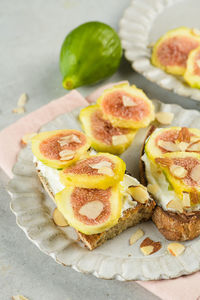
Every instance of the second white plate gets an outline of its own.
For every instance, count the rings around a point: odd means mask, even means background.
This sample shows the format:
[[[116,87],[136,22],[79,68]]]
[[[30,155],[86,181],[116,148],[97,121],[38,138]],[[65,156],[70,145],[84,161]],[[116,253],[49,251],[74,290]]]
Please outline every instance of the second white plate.
[[[182,26],[186,26],[192,28],[200,28],[199,14],[200,8],[200,1],[198,0],[132,0],[131,5],[126,9],[122,18],[120,21],[120,29],[119,34],[122,42],[122,46],[125,50],[125,56],[132,64],[133,69],[145,76],[149,80],[156,83],[165,89],[172,90],[179,95],[192,98],[192,99],[200,101],[200,89],[195,89],[190,87],[181,80],[172,75],[166,73],[160,69],[153,66],[150,61],[151,55],[151,50],[148,45],[156,42],[161,36],[169,30]]]

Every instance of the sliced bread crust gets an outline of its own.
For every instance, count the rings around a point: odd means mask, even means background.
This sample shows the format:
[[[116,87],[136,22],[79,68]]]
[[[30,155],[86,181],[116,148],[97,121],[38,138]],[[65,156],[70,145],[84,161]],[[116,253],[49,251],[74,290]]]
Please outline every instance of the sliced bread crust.
[[[200,235],[200,213],[199,211],[188,213],[177,213],[163,210],[160,206],[156,206],[152,216],[152,219],[158,229],[164,236],[167,240],[182,241],[191,240],[195,238]],[[143,185],[147,186],[148,182],[145,173],[145,166],[144,162],[140,158],[140,181]],[[144,152],[144,148],[146,139],[151,135],[156,128],[155,126],[151,126],[149,130],[145,139],[142,149],[141,154],[141,158]]]
[[[106,231],[98,234],[87,235],[82,233],[78,231],[77,232],[79,238],[85,245],[89,250],[92,250],[104,243],[107,240],[111,239],[119,234],[123,231],[130,227],[134,226],[139,223],[143,221],[148,221],[151,217],[155,206],[155,202],[151,199],[147,202],[148,203],[142,204],[138,202],[136,207],[134,208],[130,208],[124,211],[122,217],[120,217],[117,224]],[[54,198],[54,194],[48,182],[44,176],[43,176],[39,170],[37,170],[39,178],[45,190],[53,201],[55,202]]]

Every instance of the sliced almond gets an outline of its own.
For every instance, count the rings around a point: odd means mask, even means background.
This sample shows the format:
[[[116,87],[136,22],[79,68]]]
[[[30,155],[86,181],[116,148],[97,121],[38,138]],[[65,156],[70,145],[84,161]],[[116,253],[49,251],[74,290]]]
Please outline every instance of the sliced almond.
[[[17,296],[12,296],[12,300],[30,300],[22,295],[15,295]]]
[[[114,173],[112,169],[108,167],[103,167],[99,169],[98,170],[99,175],[100,174],[107,175],[111,177],[114,176]]]
[[[168,244],[167,249],[170,254],[174,256],[178,256],[182,254],[185,250],[185,246],[179,243],[175,242]]]
[[[200,34],[200,30],[197,28],[192,28],[192,31],[194,35],[199,36]]]
[[[21,94],[21,95],[18,100],[17,105],[19,107],[24,107],[28,99],[28,97],[26,93],[25,93]]]
[[[172,160],[169,158],[164,157],[166,158],[157,157],[159,158],[155,158],[155,162],[160,165],[165,166],[170,166],[172,164]]]
[[[138,105],[134,102],[132,98],[127,96],[123,96],[122,98],[123,104],[125,107],[130,107]]]
[[[89,164],[90,167],[94,169],[100,169],[105,167],[110,168],[111,166],[111,162],[105,161],[100,161],[99,163],[91,164]]]
[[[58,141],[62,146],[65,145],[69,144],[73,142],[77,143],[81,143],[81,141],[77,135],[73,134],[65,136],[64,136],[59,139]]]
[[[200,181],[200,164],[197,164],[191,171],[190,175],[191,179],[199,183]]]
[[[28,144],[31,140],[36,134],[37,133],[35,133],[28,133],[30,134],[25,134],[22,138],[21,142],[23,142],[21,143],[25,145]]]
[[[183,207],[190,207],[190,197],[189,193],[185,192],[183,192],[183,200],[182,198]]]
[[[64,217],[62,213],[56,208],[55,207],[53,214],[53,220],[55,224],[61,227],[63,227],[68,226],[68,222],[67,221]]]
[[[66,155],[68,156],[64,156],[59,159],[62,161],[66,161],[70,160],[74,158],[74,155]]]
[[[100,215],[103,210],[104,205],[103,204],[101,201],[95,200],[93,201],[88,202],[80,208],[79,213],[80,214],[85,216],[89,219],[95,219]]]
[[[190,142],[193,143],[199,141],[200,141],[200,137],[195,135],[192,135],[190,138]]]
[[[191,191],[190,194],[190,200],[192,204],[198,204],[199,202],[199,194],[198,193],[195,189]]]
[[[129,240],[129,244],[132,245],[138,241],[143,235],[144,237],[144,231],[142,229],[138,229],[137,231],[132,234]]]
[[[172,164],[170,167],[170,171],[172,174],[174,176],[181,179],[182,178],[184,178],[187,174],[187,170],[183,167],[178,165]]]
[[[197,67],[198,66],[199,69],[200,67],[200,59],[197,59],[196,62]]]
[[[181,201],[176,200],[172,200],[168,202],[166,206],[168,208],[172,209],[181,213],[183,212],[183,203],[181,203]]]
[[[59,156],[62,158],[63,157],[74,155],[74,151],[72,150],[64,149],[66,150],[63,150],[59,152]]]
[[[161,124],[166,125],[172,124],[171,123],[174,117],[174,113],[168,112],[159,112],[158,113],[157,112],[155,116],[156,120]]]
[[[188,148],[189,144],[190,143],[183,142],[178,143],[177,145],[179,149],[178,151],[181,150],[179,151],[184,151]]]
[[[180,129],[177,140],[179,142],[183,142],[190,143],[190,133],[187,127],[184,127]]]
[[[147,202],[149,198],[149,195],[146,188],[144,186],[140,185],[138,186],[132,186],[128,187],[128,192],[132,197],[135,200],[140,203],[142,203],[142,204]]]
[[[145,239],[144,239],[140,246],[140,249],[142,253],[146,256],[146,255],[150,255],[160,250],[161,248],[161,244],[160,242],[156,242],[150,239],[151,238],[147,238]]]
[[[160,139],[158,142],[158,146],[159,146],[166,150],[171,152],[175,152],[179,150],[179,146],[178,145],[174,143],[169,141],[165,141]]]
[[[148,184],[147,188],[148,192],[154,195],[159,191],[159,187],[158,184],[154,183],[156,184]]]
[[[17,114],[21,114],[25,113],[25,108],[23,107],[16,107],[18,108],[14,108],[12,111],[12,112]]]
[[[128,139],[127,141],[127,136],[125,135],[115,135],[117,136],[112,136],[112,144],[115,146],[127,143]]]
[[[200,140],[197,141],[193,143],[188,146],[187,151],[189,151],[200,152]]]

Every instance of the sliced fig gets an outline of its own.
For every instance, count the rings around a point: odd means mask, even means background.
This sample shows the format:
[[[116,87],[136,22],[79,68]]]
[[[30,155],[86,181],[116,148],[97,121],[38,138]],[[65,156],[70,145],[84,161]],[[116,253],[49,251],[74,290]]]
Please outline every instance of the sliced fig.
[[[162,158],[158,159],[157,157],[155,160],[156,164],[162,169],[168,180],[171,185],[173,186],[174,190],[178,195],[180,199],[184,200],[184,193],[191,193],[194,197],[194,191],[199,195],[194,199],[198,198],[198,203],[200,203],[200,155],[196,153],[180,152],[175,153],[169,153],[163,154]],[[163,161],[165,160],[169,160],[171,164],[164,164]],[[195,204],[193,200],[190,199],[193,204]]]
[[[200,130],[191,128],[181,127],[172,127],[170,128],[163,128],[155,130],[150,136],[147,141],[145,145],[145,151],[150,160],[154,160],[155,157],[161,157],[164,153],[173,152],[200,152]]]
[[[63,130],[58,130],[46,132],[42,132],[36,135],[32,139],[32,151],[36,158],[46,165],[50,167],[60,169],[68,166],[77,160],[87,151],[90,146],[90,142],[88,138],[81,132],[76,130],[72,130],[65,129]]]
[[[132,129],[116,127],[113,126],[110,121],[103,118],[103,114],[98,105],[91,105],[81,110],[79,117],[82,124],[83,129],[88,136],[90,137],[91,141],[91,146],[97,151],[104,152],[108,152],[114,154],[120,154],[124,152],[129,146],[132,142],[135,135],[137,131]]]
[[[183,75],[186,69],[186,64],[189,53],[200,45],[200,35],[194,30],[189,28],[183,27],[171,30],[164,34],[156,43],[153,48],[152,56],[151,61],[154,66],[158,67],[171,74],[179,75]]]
[[[122,196],[119,185],[115,185],[114,187],[111,187],[105,190],[99,189],[92,189],[82,188],[71,186],[66,188],[57,194],[56,194],[55,198],[58,208],[71,226],[77,230],[81,232],[89,235],[103,232],[116,224],[121,215],[122,203]]]
[[[196,88],[200,88],[200,47],[198,47],[190,52],[188,57],[187,62],[186,70],[184,74],[184,78],[185,80],[191,87]]]
[[[90,188],[105,189],[116,184],[122,180],[125,172],[126,166],[123,160],[116,156],[106,153],[98,153],[98,154],[90,156],[78,161],[74,164],[60,171],[60,179],[63,184],[67,186],[69,185],[73,185],[84,188]]]
[[[148,126],[150,122],[154,119],[154,108],[152,103],[144,93],[143,91],[139,89],[134,86],[130,86],[126,83],[117,85],[110,89],[105,90],[101,97],[97,101],[103,113],[103,117],[111,122],[112,125],[116,127],[137,129]]]

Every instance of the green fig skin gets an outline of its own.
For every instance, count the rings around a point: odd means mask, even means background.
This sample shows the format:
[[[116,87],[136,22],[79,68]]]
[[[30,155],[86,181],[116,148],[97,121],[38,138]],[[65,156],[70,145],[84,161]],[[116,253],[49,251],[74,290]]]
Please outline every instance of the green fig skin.
[[[116,71],[119,66],[122,54],[122,49],[120,40],[116,32],[109,26],[100,22],[88,22],[79,26],[70,32],[66,37],[61,48],[60,57],[60,70],[63,77],[63,87],[69,90],[80,86],[92,84],[96,82],[112,75]]]

